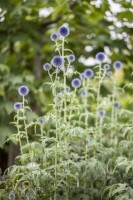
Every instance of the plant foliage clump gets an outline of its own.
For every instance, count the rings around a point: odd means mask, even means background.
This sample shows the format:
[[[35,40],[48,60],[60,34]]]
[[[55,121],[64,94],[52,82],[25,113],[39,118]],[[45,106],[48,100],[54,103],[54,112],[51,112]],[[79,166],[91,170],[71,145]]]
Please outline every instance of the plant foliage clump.
[[[7,139],[19,144],[21,153],[16,159],[16,164],[8,169],[3,176],[0,186],[0,195],[1,199],[29,199],[38,200],[42,199],[57,200],[97,200],[95,199],[104,200],[110,199],[117,200],[131,200],[133,196],[133,152],[132,119],[131,121],[132,112],[123,108],[120,102],[122,96],[125,91],[120,89],[119,82],[119,75],[122,68],[122,62],[116,61],[113,65],[115,69],[105,62],[106,55],[102,51],[96,55],[97,65],[92,69],[87,69],[81,73],[74,71],[72,63],[76,60],[75,56],[71,50],[66,48],[66,37],[70,34],[69,27],[63,25],[59,29],[58,33],[53,33],[50,38],[55,44],[56,56],[43,65],[44,73],[48,73],[50,82],[43,83],[52,90],[53,103],[50,106],[50,110],[43,116],[31,122],[27,121],[27,112],[32,112],[25,97],[30,93],[28,86],[23,85],[18,89],[18,93],[21,97],[23,101],[14,103],[14,107],[16,114],[12,123],[16,126],[16,133]],[[32,136],[29,134],[29,130],[33,132],[35,136],[35,141],[31,140]]]

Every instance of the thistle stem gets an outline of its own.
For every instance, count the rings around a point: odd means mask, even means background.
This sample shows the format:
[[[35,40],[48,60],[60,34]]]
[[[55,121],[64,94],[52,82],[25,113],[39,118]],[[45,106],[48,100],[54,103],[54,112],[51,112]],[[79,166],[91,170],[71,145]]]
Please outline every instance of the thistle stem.
[[[27,130],[26,118],[25,113],[25,99],[23,95],[23,111],[24,125],[25,132],[27,143],[29,143],[28,135]]]
[[[88,105],[87,98],[87,94],[84,99],[86,99],[84,101],[84,105],[85,119],[85,129],[87,132],[88,124],[88,108],[87,110]],[[84,83],[84,88],[86,93],[88,94],[89,86],[89,79],[87,79],[85,84],[85,80]],[[87,137],[85,134],[85,161],[87,161]],[[85,178],[84,187],[84,200],[86,199],[85,195],[86,191],[86,187],[87,183]],[[85,165],[85,167],[85,174],[86,176],[86,172],[87,170]]]
[[[98,86],[97,97],[97,105],[96,108],[97,106],[96,113],[96,129],[98,126],[98,112],[100,101],[100,97],[101,83],[101,62],[99,65],[99,73],[98,80],[99,78],[98,82]]]
[[[19,125],[19,109],[17,112],[17,130],[19,138],[20,151],[22,155],[22,145],[20,132]]]
[[[65,124],[67,120],[66,117],[67,117],[66,113],[66,109],[67,105],[65,96],[66,90],[66,70],[64,65],[64,61],[63,63],[63,69],[64,75],[63,73],[64,77],[64,120]],[[64,37],[62,40],[62,57],[64,60]]]

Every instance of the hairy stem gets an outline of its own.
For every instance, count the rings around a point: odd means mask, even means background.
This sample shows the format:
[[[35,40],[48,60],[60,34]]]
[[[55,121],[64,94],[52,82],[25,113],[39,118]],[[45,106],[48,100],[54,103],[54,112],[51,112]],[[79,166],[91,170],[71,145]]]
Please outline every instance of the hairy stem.
[[[27,130],[26,118],[25,113],[25,99],[23,95],[23,116],[24,120],[23,118],[24,124],[25,135],[26,137],[27,143],[29,143],[29,140]]]
[[[17,130],[19,138],[20,151],[22,155],[22,146],[21,137],[19,125],[19,109],[17,112]]]
[[[96,113],[96,129],[98,126],[98,112],[100,101],[100,96],[101,82],[101,63],[99,64],[99,68],[98,81],[98,85],[97,96],[97,100]]]

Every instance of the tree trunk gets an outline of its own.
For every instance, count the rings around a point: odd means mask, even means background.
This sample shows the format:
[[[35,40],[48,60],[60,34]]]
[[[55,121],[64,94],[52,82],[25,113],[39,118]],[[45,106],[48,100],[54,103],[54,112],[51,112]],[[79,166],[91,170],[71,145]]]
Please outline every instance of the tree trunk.
[[[17,155],[18,156],[20,154],[20,150],[19,146],[12,143],[11,142],[9,148],[8,161],[8,167],[9,167],[15,163],[15,159]]]

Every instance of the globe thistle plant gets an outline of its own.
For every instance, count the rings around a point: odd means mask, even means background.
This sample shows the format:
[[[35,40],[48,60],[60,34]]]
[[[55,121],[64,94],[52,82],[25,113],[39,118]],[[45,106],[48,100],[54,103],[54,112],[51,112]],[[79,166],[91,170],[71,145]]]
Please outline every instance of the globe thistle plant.
[[[64,25],[60,27],[58,31],[59,36],[63,37],[67,37],[69,35],[69,31],[70,32],[68,27]]]
[[[100,117],[104,117],[106,113],[105,110],[101,109],[98,111],[99,118]]]
[[[56,67],[60,67],[64,62],[63,58],[60,56],[55,56],[55,58],[54,56],[51,62],[52,64],[56,69]]]
[[[67,94],[69,91],[70,93],[70,87],[68,85],[65,90]]]
[[[14,109],[17,110],[17,111],[22,109],[23,107],[21,102],[16,102],[14,105]]]
[[[27,86],[23,85],[24,86],[20,86],[18,90],[19,95],[22,96],[23,100],[22,99],[22,104],[23,110],[22,108],[23,119],[24,127],[25,135],[27,142],[28,144],[29,142],[27,129],[26,118],[25,112],[26,112],[25,106],[25,102],[28,102],[25,100],[25,96],[28,95],[29,91],[29,88]],[[19,116],[17,117],[18,119],[19,122]]]
[[[51,68],[51,64],[50,63],[46,63],[43,65],[43,69],[46,71],[49,71]]]
[[[81,96],[83,97],[87,96],[87,91],[86,90],[82,90],[80,93]]]
[[[23,85],[24,86],[19,87],[18,92],[20,96],[26,96],[29,92],[29,90],[27,86]]]
[[[131,158],[130,144],[130,132],[132,135],[132,112],[123,114],[126,110],[119,112],[120,104],[117,100],[121,91],[122,90],[118,90],[118,85],[114,77],[106,79],[106,75],[111,76],[110,65],[101,63],[105,60],[105,55],[102,51],[95,56],[99,64],[95,68],[95,78],[91,79],[94,75],[93,69],[87,69],[81,74],[73,69],[71,63],[75,61],[75,56],[66,52],[73,52],[65,47],[66,38],[69,34],[69,30],[67,26],[63,26],[58,29],[58,34],[53,33],[50,40],[55,41],[55,47],[58,52],[56,56],[52,59],[51,63],[44,63],[43,68],[50,77],[50,82],[46,83],[52,90],[52,102],[48,108],[47,101],[41,110],[47,113],[38,119],[32,118],[29,112],[30,108],[27,105],[27,101],[25,97],[29,92],[28,86],[23,85],[18,89],[19,95],[22,96],[22,103],[17,101],[14,105],[15,115],[13,123],[17,129],[16,134],[12,134],[11,139],[13,138],[16,143],[19,142],[21,154],[17,159],[17,163],[8,170],[9,176],[9,180],[3,180],[2,187],[0,182],[1,191],[8,192],[5,198],[10,200],[19,199],[48,199],[53,200],[64,199],[68,200],[77,198],[82,199],[108,199],[108,193],[103,190],[109,186],[109,198],[117,199],[118,192],[114,192],[116,196],[111,196],[111,191],[116,186],[123,185],[123,178],[115,173],[120,171],[119,160],[121,164],[123,172],[131,177],[131,165],[127,166],[131,159],[126,159],[129,152]],[[76,76],[72,81],[66,79],[68,74]],[[131,115],[129,129],[127,121],[128,115]],[[69,83],[74,89],[70,93]],[[119,120],[121,115],[123,115],[125,120]],[[127,192],[129,183],[125,187]],[[115,68],[119,69],[118,62]],[[108,110],[107,117],[105,110]],[[121,147],[123,151],[119,151]],[[58,75],[57,71],[61,72]],[[123,126],[122,121],[125,121]],[[110,159],[110,154],[113,157]],[[101,91],[101,86],[103,90]],[[5,188],[6,181],[7,183]]]
[[[103,62],[105,59],[105,54],[102,52],[100,52],[96,54],[96,58],[99,62]]]
[[[119,109],[121,105],[117,100],[115,103],[114,101],[114,108]]]
[[[92,78],[94,75],[94,71],[91,69],[86,69],[84,72],[84,77],[87,78]]]
[[[70,62],[74,62],[75,60],[75,56],[76,55],[72,54],[68,56],[68,61]]]
[[[41,123],[39,124],[43,126],[45,122],[45,120],[43,116],[42,118],[40,118],[39,122]]]
[[[52,41],[57,41],[58,39],[58,34],[56,33],[52,33],[50,37]]]
[[[85,79],[85,75],[84,72],[79,74],[81,75],[79,76],[81,80]]]
[[[110,69],[110,65],[108,64],[104,64],[104,70],[106,71]]]
[[[80,87],[81,85],[81,80],[78,78],[74,78],[76,79],[73,79],[71,83],[72,87],[76,89]]]
[[[122,67],[122,62],[120,61],[115,61],[113,64],[114,69],[117,70],[121,69]]]
[[[107,75],[110,77],[113,76],[113,72],[111,71],[107,71]]]

